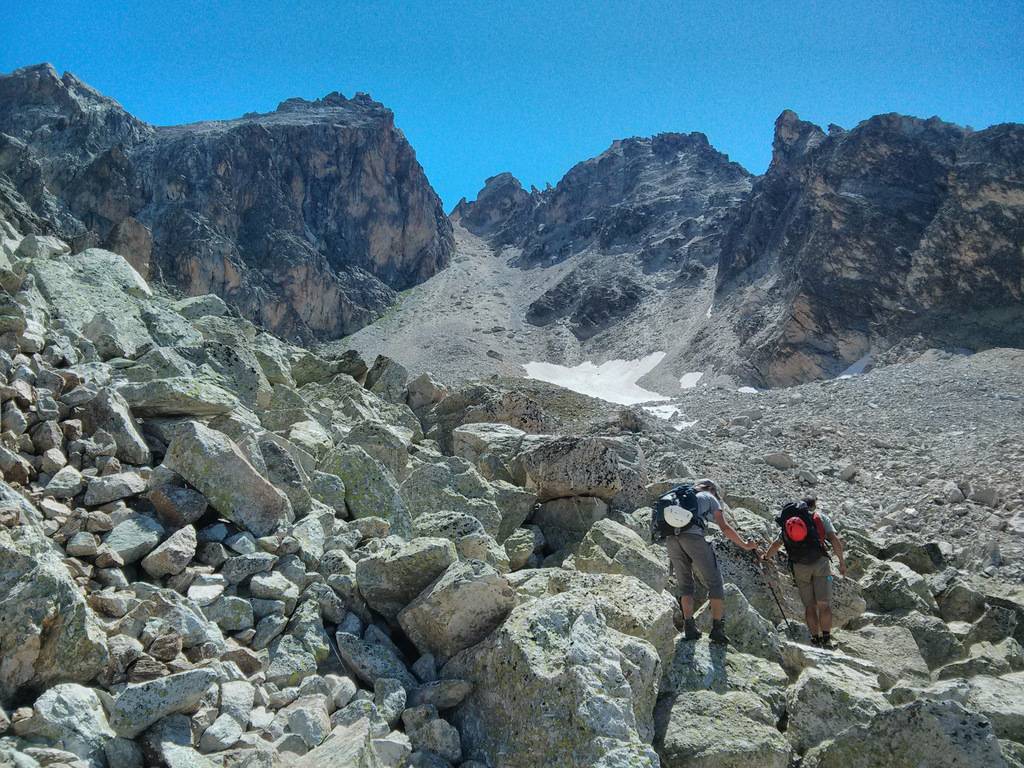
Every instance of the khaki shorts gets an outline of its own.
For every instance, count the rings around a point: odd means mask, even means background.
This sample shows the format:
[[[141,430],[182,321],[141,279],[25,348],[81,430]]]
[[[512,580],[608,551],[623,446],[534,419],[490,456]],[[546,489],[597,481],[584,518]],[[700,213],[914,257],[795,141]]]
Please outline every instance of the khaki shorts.
[[[705,587],[711,599],[724,599],[724,583],[715,552],[711,545],[700,535],[683,534],[666,536],[666,547],[671,566],[677,581],[680,596],[692,597],[695,593],[695,575]]]
[[[806,608],[812,607],[817,603],[830,603],[832,582],[830,566],[830,560],[826,557],[822,557],[812,564],[793,563],[792,568],[793,575],[803,604]]]

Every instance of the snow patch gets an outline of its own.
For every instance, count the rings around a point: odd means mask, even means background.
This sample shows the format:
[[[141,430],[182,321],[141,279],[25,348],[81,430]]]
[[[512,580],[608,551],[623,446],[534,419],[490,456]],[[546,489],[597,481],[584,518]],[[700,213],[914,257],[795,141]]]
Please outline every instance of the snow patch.
[[[756,388],[748,386],[738,388],[737,392],[745,394],[755,394],[759,391]]]
[[[839,375],[838,379],[846,379],[856,375],[860,375],[864,373],[866,368],[874,361],[870,353],[865,355],[852,364]]]
[[[685,421],[679,422],[672,426],[678,431],[683,431],[681,430],[694,426],[699,422],[696,420],[691,421]]]
[[[703,376],[704,372],[689,372],[680,377],[680,386],[684,389],[694,388]]]
[[[708,308],[706,314],[706,318],[711,318],[714,307],[714,304],[712,303]]]
[[[676,414],[680,413],[679,409],[676,405],[669,404],[664,405],[650,406],[644,406],[644,410],[650,413],[660,419],[669,420],[673,418]]]
[[[636,360],[613,360],[597,365],[588,361],[572,367],[542,362],[531,362],[524,365],[527,377],[555,384],[580,393],[622,405],[630,405],[654,401],[663,401],[670,398],[640,387],[636,382],[658,365],[665,356],[665,352],[658,351]]]

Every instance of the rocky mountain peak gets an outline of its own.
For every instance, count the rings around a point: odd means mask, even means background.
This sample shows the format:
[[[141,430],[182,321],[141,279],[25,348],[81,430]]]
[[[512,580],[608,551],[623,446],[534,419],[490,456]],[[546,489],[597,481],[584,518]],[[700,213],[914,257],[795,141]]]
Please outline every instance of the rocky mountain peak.
[[[336,92],[316,100],[288,99],[272,113],[250,113],[240,118],[154,128],[130,115],[118,104],[67,74],[59,79],[51,66],[43,65],[0,77],[0,171],[31,209],[78,249],[98,244],[120,251],[143,275],[165,281],[190,294],[218,293],[251,319],[284,335],[300,338],[333,338],[356,330],[384,312],[399,291],[424,280],[445,266],[453,249],[452,227],[391,111],[363,93],[349,99]]]
[[[518,215],[522,215],[532,204],[531,193],[524,190],[520,182],[510,172],[503,172],[487,178],[475,201],[469,203],[465,198],[461,199],[453,211],[451,217],[453,222],[459,223],[475,233],[486,236],[507,225]]]
[[[48,182],[60,186],[73,172],[66,165],[85,162],[113,145],[131,146],[151,136],[154,130],[144,122],[129,115],[118,102],[99,93],[70,72],[59,75],[52,65],[44,63],[19,69],[8,75],[0,75],[0,132],[41,150],[54,162],[42,162]]]
[[[750,174],[712,147],[703,133],[665,133],[651,137],[616,140],[604,153],[573,166],[553,188],[527,193],[511,174],[502,174],[489,178],[476,201],[459,205],[457,218],[468,230],[499,245],[514,245],[522,249],[524,260],[531,263],[553,263],[593,246],[601,250],[624,246],[643,245],[670,235],[686,222],[708,213],[708,221],[716,220],[718,208],[727,207],[749,188]]]
[[[772,166],[781,166],[787,162],[803,155],[814,148],[826,138],[826,134],[816,125],[810,122],[801,120],[795,112],[787,109],[782,112],[776,120],[773,142]]]

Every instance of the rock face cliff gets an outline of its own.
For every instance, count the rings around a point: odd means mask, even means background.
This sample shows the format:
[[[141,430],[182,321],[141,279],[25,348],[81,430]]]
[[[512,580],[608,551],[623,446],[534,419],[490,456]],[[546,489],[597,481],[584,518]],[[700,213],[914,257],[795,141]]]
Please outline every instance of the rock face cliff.
[[[1024,126],[1001,125],[977,132],[934,119],[924,120],[892,114],[874,117],[847,131],[832,127],[828,134],[787,110],[777,120],[771,167],[754,185],[722,243],[716,298],[731,316],[739,344],[739,357],[758,380],[775,386],[834,375],[861,358],[919,335],[930,345],[976,348],[1024,345]]]
[[[330,338],[349,333],[373,320],[395,299],[395,294],[444,268],[453,248],[451,227],[408,142],[394,124],[392,112],[362,93],[349,100],[337,92],[315,101],[290,98],[269,114],[248,114],[238,119],[168,127],[150,127],[67,72],[61,78],[48,64],[19,70],[0,79],[0,171],[35,213],[78,248],[100,244],[124,255],[144,275],[163,280],[190,294],[217,293],[251,319],[280,334],[300,338]]]
[[[451,218],[495,246],[518,248],[517,266],[527,269],[550,267],[580,256],[570,270],[527,308],[526,321],[541,327],[563,320],[579,341],[586,341],[628,317],[664,283],[665,276],[678,274],[681,280],[701,276],[716,263],[720,241],[733,210],[737,208],[751,187],[751,174],[712,147],[704,135],[668,133],[648,138],[632,138],[614,142],[603,154],[575,165],[553,189],[527,191],[507,172],[488,179],[475,202],[460,201]]]

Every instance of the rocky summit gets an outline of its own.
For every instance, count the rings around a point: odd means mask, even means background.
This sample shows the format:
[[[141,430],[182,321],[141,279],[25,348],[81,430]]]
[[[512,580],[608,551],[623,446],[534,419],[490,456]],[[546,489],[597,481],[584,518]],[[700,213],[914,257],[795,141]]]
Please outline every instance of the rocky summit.
[[[218,294],[247,317],[283,336],[308,339],[334,338],[358,329],[383,313],[398,292],[425,279],[445,266],[453,248],[451,227],[412,150],[386,108],[363,93],[349,99],[336,92],[315,101],[288,99],[271,113],[179,126],[150,126],[69,73],[60,76],[48,64],[21,69],[0,78],[0,203],[16,211],[24,234],[57,234],[80,250],[94,244],[123,255],[143,277],[159,279],[190,295]]]
[[[448,220],[386,109],[365,97],[285,101],[274,113],[173,128],[150,127],[73,77],[35,66],[0,79],[0,766],[78,768],[342,768],[1022,767],[1024,762],[1024,350],[1020,349],[1020,126],[973,130],[889,115],[826,133],[786,112],[778,119],[772,168],[756,179],[693,133],[623,140],[542,192],[499,174]],[[708,535],[724,579],[726,645],[708,643],[714,623],[706,605],[694,617],[703,637],[688,641],[664,542],[652,536],[653,505],[668,489],[705,476],[718,480],[730,525],[765,547],[776,536],[783,503],[813,493],[845,544],[846,574],[833,574],[833,648],[813,643],[786,559],[761,562],[709,526]],[[309,344],[363,327],[337,342]],[[402,302],[375,321],[403,288]]]

